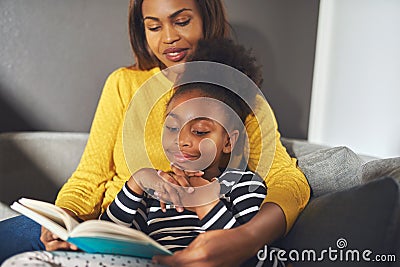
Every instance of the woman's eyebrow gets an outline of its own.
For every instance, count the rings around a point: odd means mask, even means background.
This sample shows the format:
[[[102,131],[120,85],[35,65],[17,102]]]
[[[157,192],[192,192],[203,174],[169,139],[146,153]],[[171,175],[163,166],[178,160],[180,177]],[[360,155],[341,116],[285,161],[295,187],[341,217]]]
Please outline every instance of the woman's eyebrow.
[[[192,9],[187,8],[183,8],[175,12],[168,16],[169,19],[173,18],[177,16],[181,13],[185,11],[192,11]],[[156,17],[148,16],[147,16],[143,18],[143,21],[147,19],[155,20],[156,21],[160,21],[160,19]]]

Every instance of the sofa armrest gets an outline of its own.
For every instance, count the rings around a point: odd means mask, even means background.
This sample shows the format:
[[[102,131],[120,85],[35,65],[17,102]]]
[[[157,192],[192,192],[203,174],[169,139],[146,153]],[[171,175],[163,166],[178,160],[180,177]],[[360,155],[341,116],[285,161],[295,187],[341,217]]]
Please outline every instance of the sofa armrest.
[[[400,235],[400,187],[397,181],[389,177],[376,179],[365,184],[346,190],[325,195],[311,200],[297,220],[288,235],[276,245],[282,248],[288,253],[293,250],[300,252],[307,250],[315,251],[318,259],[322,250],[334,249],[339,250],[337,242],[346,240],[347,246],[341,250],[357,250],[361,252],[367,249],[372,251],[371,258],[378,254],[397,254],[396,260],[400,259],[398,242]],[[295,266],[353,266],[361,263],[356,261],[342,262],[329,260],[326,254],[323,261],[304,261],[296,263]],[[379,264],[379,266],[392,266],[393,261]],[[365,261],[363,264],[355,266],[365,266]]]

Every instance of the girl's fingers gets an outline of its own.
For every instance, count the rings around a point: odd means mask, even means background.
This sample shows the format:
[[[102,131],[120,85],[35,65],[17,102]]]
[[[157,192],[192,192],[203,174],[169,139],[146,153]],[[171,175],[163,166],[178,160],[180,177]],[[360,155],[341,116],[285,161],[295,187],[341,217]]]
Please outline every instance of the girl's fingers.
[[[158,169],[157,174],[166,181],[173,184],[178,185],[179,185],[178,183],[170,173],[167,173],[160,170],[159,171]]]
[[[180,199],[175,196],[178,196],[177,192],[169,191],[166,188],[166,192],[155,192],[156,197],[159,199],[160,203],[161,210],[164,212],[166,212],[166,203],[171,203],[178,212],[182,212],[185,210],[184,209],[180,203]]]
[[[204,174],[204,172],[199,170],[198,171],[190,170],[183,170],[173,164],[171,164],[171,169],[176,175],[192,177],[190,176],[203,176]]]
[[[186,191],[186,192],[191,193],[195,190],[194,189],[190,184],[188,179],[189,178],[184,175],[180,175],[175,173],[166,173],[160,170],[157,172],[160,177],[161,177],[166,181],[167,181],[175,185],[182,186],[180,187],[185,187]],[[179,173],[183,173],[184,172],[178,169],[176,170],[179,170]],[[179,190],[181,188],[176,188],[176,190]]]

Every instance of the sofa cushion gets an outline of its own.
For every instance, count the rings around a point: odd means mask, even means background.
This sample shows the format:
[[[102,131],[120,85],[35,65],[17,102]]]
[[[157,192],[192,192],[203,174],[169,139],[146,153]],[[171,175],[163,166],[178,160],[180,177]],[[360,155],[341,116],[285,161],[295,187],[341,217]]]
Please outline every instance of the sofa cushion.
[[[347,147],[329,147],[311,143],[301,140],[282,138],[282,142],[290,156],[297,158],[299,166],[305,175],[310,185],[313,197],[317,197],[328,193],[350,188],[357,185],[370,181],[378,177],[389,176],[400,180],[400,157],[385,159],[377,159],[373,157],[356,155],[352,150]]]
[[[361,184],[361,180],[358,174],[358,171],[361,167],[363,162],[353,151],[346,147],[340,146],[342,147],[336,147],[324,149],[304,155],[298,157],[298,165],[304,173],[307,178],[311,188],[313,196],[316,197],[328,193],[350,188],[356,185]]]
[[[360,175],[362,179],[363,182],[367,182],[372,180],[376,178],[376,177],[389,176],[396,179],[400,182],[400,156],[395,158],[379,159],[368,162],[364,164],[363,165],[360,171]]]
[[[301,253],[306,250],[314,250],[319,257],[321,252],[330,248],[338,250],[346,242],[343,252],[355,249],[361,252],[367,249],[372,251],[371,258],[378,254],[396,254],[398,260],[400,251],[396,251],[396,243],[399,238],[400,192],[400,187],[398,182],[392,178],[385,177],[374,180],[365,184],[342,191],[329,194],[312,199],[296,221],[293,227],[286,237],[276,245],[284,249],[288,253],[295,250]],[[334,261],[330,261],[326,253],[323,261],[314,262],[306,261],[296,263],[295,266],[366,266],[365,261],[356,262]],[[380,266],[392,266],[390,262],[378,264]],[[377,266],[372,261],[368,266]]]

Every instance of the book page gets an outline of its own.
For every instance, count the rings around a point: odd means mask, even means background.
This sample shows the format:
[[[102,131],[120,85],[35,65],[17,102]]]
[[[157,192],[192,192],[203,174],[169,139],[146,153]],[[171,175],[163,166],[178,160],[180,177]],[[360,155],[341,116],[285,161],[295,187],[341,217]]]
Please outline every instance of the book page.
[[[38,223],[46,228],[50,231],[55,234],[63,240],[67,240],[68,239],[68,235],[67,231],[64,227],[64,226],[58,223],[39,213],[28,208],[17,202],[14,202],[10,207],[14,210],[22,214]]]
[[[80,223],[78,222],[62,209],[58,207],[53,204],[47,202],[36,200],[25,198],[21,198],[19,201],[21,204],[42,215],[57,223],[65,228],[69,232]]]

